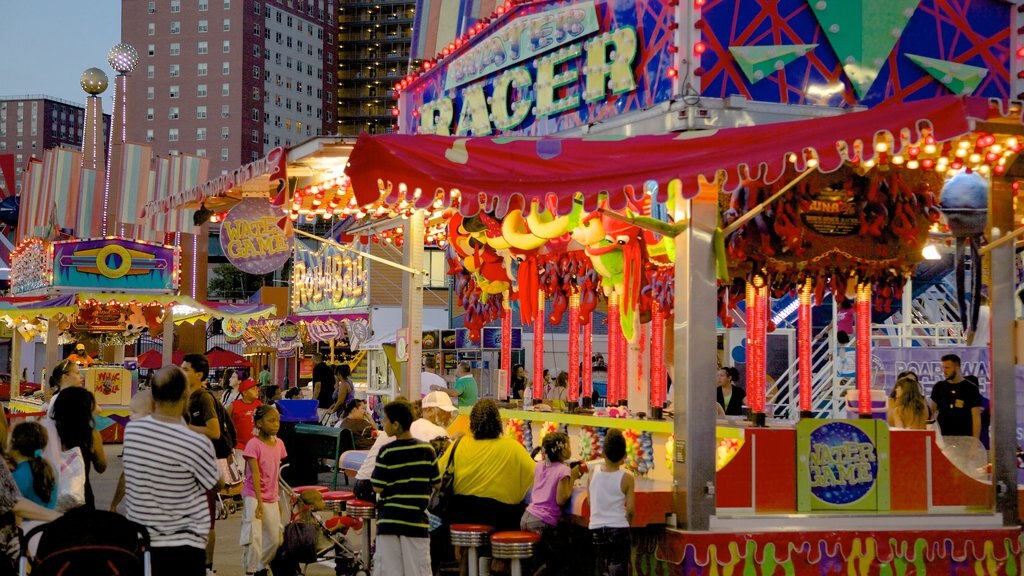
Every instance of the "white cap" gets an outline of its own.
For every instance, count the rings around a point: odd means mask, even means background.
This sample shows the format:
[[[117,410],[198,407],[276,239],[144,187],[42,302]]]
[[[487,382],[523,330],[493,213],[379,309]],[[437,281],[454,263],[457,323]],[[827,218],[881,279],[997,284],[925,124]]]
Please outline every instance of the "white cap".
[[[424,409],[434,407],[439,408],[448,412],[456,412],[457,408],[453,404],[449,395],[444,392],[435,390],[426,395],[422,401],[422,408]]]

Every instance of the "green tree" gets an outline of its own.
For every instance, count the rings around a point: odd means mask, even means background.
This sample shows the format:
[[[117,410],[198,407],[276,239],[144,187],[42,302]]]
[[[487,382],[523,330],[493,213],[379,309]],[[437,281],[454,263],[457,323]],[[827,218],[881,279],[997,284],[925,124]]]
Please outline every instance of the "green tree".
[[[208,292],[211,297],[221,299],[247,299],[263,286],[272,284],[274,274],[252,275],[241,271],[230,264],[220,264],[213,269],[213,278],[209,280]]]

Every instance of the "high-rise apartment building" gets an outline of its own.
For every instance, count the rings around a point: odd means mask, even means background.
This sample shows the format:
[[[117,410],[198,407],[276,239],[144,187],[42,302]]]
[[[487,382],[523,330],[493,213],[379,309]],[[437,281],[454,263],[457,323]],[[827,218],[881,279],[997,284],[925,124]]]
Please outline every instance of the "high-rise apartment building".
[[[370,133],[387,133],[395,130],[398,121],[391,111],[395,106],[394,85],[407,75],[410,65],[410,50],[416,2],[407,0],[340,0],[338,19],[338,120],[336,134],[355,135],[364,131]]]
[[[31,158],[42,158],[42,150],[57,147],[81,148],[85,121],[85,107],[65,100],[40,95],[0,97],[0,154],[13,154],[15,158],[15,193],[21,193],[21,176]],[[110,116],[104,114],[104,138],[109,137]],[[5,189],[5,183],[0,178],[0,189]]]
[[[292,145],[310,137],[335,132],[336,0],[122,0],[122,40],[139,51],[139,66],[130,78],[127,121],[128,140],[150,143],[157,155],[191,152],[209,158],[211,177],[257,159],[274,147]]]

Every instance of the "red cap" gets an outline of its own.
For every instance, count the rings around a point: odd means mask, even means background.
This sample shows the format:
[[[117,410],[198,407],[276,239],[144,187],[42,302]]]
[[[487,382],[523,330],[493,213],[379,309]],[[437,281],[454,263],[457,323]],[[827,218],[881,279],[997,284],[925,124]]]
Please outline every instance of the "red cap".
[[[249,389],[253,388],[257,386],[257,382],[252,379],[246,379],[240,384],[239,388],[239,392],[244,392]]]

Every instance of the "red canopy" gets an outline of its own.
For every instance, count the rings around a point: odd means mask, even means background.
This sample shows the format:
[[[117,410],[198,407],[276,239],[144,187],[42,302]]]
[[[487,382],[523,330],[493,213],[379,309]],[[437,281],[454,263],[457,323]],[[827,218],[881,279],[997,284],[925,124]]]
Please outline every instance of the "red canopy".
[[[352,153],[346,173],[351,178],[356,197],[362,206],[373,203],[384,194],[389,205],[398,205],[403,198],[423,209],[435,202],[436,191],[443,194],[442,202],[449,206],[452,189],[461,191],[460,212],[469,217],[485,209],[503,215],[512,199],[541,202],[553,195],[560,213],[569,213],[575,193],[583,193],[587,211],[595,210],[601,192],[607,192],[612,209],[624,209],[628,197],[642,199],[646,181],[659,182],[659,201],[667,198],[667,183],[679,178],[686,198],[697,195],[700,175],[712,181],[719,170],[726,173],[725,189],[733,190],[750,177],[771,183],[783,176],[790,153],[798,156],[797,170],[806,169],[805,152],[816,151],[819,171],[832,172],[849,160],[875,157],[875,136],[885,132],[895,136],[896,148],[921,140],[921,129],[928,128],[936,141],[944,141],[971,132],[970,120],[1001,116],[998,106],[984,99],[950,96],[807,120],[727,129],[633,137],[603,136],[572,138],[477,137],[461,138],[424,135],[362,135]]]
[[[206,357],[209,362],[211,368],[224,368],[251,367],[251,363],[241,356],[235,353],[219,347],[215,347],[206,352]]]
[[[139,368],[148,369],[158,369],[163,366],[162,353],[158,350],[150,350],[138,356],[138,364]],[[185,354],[177,349],[172,352],[172,365],[181,365]]]

